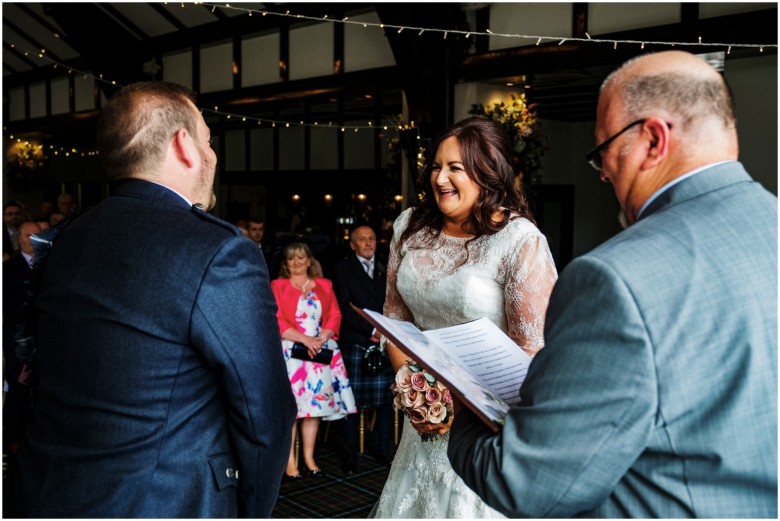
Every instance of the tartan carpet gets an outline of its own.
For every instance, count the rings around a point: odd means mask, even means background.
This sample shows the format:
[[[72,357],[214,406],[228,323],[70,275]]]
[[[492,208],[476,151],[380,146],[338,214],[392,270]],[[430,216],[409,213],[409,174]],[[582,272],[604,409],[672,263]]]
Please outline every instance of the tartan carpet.
[[[326,441],[318,440],[315,450],[315,458],[325,476],[306,478],[293,482],[282,482],[280,494],[271,516],[277,519],[306,518],[339,518],[366,519],[378,499],[388,475],[389,467],[383,466],[376,462],[373,456],[376,450],[377,436],[373,430],[365,433],[365,452],[358,455],[358,471],[350,475],[346,475],[341,471],[344,451],[339,422],[334,422],[329,430]],[[320,429],[326,430],[328,422],[322,422]]]

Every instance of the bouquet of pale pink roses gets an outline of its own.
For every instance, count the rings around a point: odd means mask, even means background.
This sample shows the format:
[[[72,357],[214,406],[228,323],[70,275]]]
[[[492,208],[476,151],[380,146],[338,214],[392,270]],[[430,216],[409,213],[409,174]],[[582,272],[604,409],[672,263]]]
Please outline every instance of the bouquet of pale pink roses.
[[[406,365],[402,366],[397,373],[391,389],[395,394],[394,407],[408,416],[412,424],[428,423],[433,424],[451,424],[454,414],[452,397],[449,390],[431,374],[425,371],[412,360],[407,360]],[[421,433],[422,441],[429,441],[437,435],[427,433]],[[447,429],[440,428],[439,433],[445,433]]]

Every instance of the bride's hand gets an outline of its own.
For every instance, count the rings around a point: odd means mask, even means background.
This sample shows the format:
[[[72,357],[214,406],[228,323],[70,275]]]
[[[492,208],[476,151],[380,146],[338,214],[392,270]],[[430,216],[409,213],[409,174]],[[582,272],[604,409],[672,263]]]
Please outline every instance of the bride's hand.
[[[434,435],[443,434],[449,431],[452,423],[452,419],[447,423],[430,423],[426,422],[420,423],[412,423],[412,426],[421,434],[430,434]]]

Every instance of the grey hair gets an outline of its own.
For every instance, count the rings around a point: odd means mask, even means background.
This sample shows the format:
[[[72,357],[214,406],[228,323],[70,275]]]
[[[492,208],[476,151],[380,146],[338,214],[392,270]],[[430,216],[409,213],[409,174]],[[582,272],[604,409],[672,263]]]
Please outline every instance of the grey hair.
[[[684,131],[690,130],[698,120],[705,118],[715,118],[720,120],[725,128],[733,128],[736,124],[733,97],[729,87],[723,77],[681,72],[670,72],[655,74],[633,75],[620,75],[621,70],[639,58],[634,58],[606,78],[601,87],[602,92],[613,84],[619,81],[622,88],[615,91],[622,102],[628,121],[648,116],[652,111],[660,109],[680,117],[679,123]]]

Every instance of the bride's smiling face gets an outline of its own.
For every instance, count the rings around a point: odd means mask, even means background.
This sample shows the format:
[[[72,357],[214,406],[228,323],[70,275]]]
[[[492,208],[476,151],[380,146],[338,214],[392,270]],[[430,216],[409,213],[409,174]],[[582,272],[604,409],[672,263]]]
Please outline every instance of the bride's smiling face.
[[[459,225],[470,216],[473,207],[480,193],[480,188],[469,176],[466,171],[462,159],[460,145],[456,137],[452,136],[443,141],[437,149],[431,172],[431,183],[435,201],[446,220]]]

